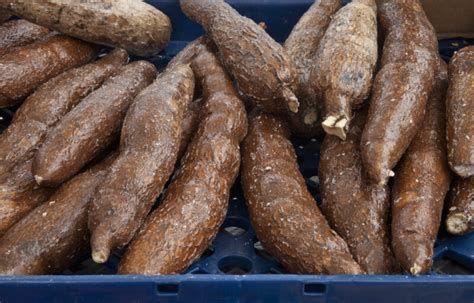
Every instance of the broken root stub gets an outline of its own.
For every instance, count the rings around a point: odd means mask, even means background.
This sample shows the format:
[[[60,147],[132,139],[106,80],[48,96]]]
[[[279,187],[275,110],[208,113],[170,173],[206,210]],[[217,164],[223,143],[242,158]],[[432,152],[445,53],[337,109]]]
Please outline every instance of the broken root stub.
[[[449,215],[446,221],[446,227],[449,233],[456,235],[461,235],[465,233],[468,229],[468,225],[469,219],[465,214],[460,213],[456,213],[456,214]]]
[[[294,113],[297,113],[299,108],[299,104],[298,99],[291,89],[287,87],[284,87],[280,89],[280,94],[282,101],[286,103],[289,110]]]
[[[342,140],[346,140],[346,136],[347,130],[349,125],[348,120],[346,117],[340,117],[330,116],[322,122],[322,126],[325,132],[330,135],[333,135],[338,137]]]

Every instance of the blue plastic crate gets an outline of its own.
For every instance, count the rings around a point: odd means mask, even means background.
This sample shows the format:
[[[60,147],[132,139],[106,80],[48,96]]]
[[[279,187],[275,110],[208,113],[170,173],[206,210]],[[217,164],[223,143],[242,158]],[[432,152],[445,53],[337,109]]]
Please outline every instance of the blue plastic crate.
[[[280,265],[260,247],[250,223],[238,181],[232,190],[228,215],[212,247],[182,275],[149,277],[109,275],[115,273],[122,251],[116,251],[105,265],[94,264],[87,256],[60,276],[12,277],[0,277],[0,302],[199,302],[356,302],[474,302],[474,233],[461,237],[451,237],[441,230],[435,251],[435,265],[429,275],[414,277],[405,275],[389,276],[336,276],[288,275]],[[295,23],[313,1],[309,0],[227,0],[240,12],[258,22],[265,22],[271,35],[280,42],[284,41]],[[202,29],[187,19],[180,10],[176,0],[152,0],[147,2],[157,6],[169,16],[173,23],[172,40],[166,50],[151,60],[159,67],[164,67],[169,60],[190,41],[202,34]],[[304,140],[295,138],[293,142],[302,172],[313,195],[318,199],[318,185],[316,176],[319,154],[320,140]],[[474,40],[454,39],[439,42],[443,59],[448,60],[454,51],[469,44],[474,44]],[[13,114],[13,110],[1,110],[0,115],[0,131],[7,126]],[[462,273],[462,275],[450,275],[444,273]]]

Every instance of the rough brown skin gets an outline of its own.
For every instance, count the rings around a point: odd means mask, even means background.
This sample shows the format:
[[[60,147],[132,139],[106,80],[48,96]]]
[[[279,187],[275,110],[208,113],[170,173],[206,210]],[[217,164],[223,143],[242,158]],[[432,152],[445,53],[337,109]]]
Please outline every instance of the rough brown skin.
[[[49,32],[47,28],[31,23],[25,20],[12,20],[0,26],[0,57],[7,53],[11,51],[15,48],[29,44],[37,40],[44,38]]]
[[[124,118],[130,105],[137,95],[155,79],[156,69],[151,63],[144,61],[137,61],[122,67],[116,75],[108,79],[101,87],[90,94],[84,99],[72,110],[65,115],[46,136],[42,145],[35,155],[33,163],[33,173],[38,184],[45,186],[53,186],[58,185],[77,173],[91,160],[107,147],[118,135]]]
[[[204,50],[195,60],[192,66],[197,78],[203,82],[203,104],[199,128],[187,150],[181,166],[174,176],[171,185],[167,190],[163,201],[157,210],[152,213],[138,235],[135,238],[122,259],[119,268],[119,274],[143,274],[148,275],[181,273],[209,247],[217,233],[226,215],[230,190],[238,174],[240,163],[240,150],[239,145],[247,131],[247,118],[244,106],[223,68],[216,57]]]
[[[446,144],[446,134],[445,98],[448,82],[447,67],[443,61],[439,69],[431,95],[429,99],[423,124],[397,167],[392,196],[392,248],[397,259],[404,269],[414,275],[426,273],[432,265],[433,249],[441,221],[441,217],[444,204],[444,200],[449,188],[451,176],[447,161]]]
[[[296,88],[297,77],[296,70],[283,48],[268,35],[263,28],[250,19],[243,16],[222,0],[180,0],[180,4],[183,11],[189,18],[201,24],[209,36],[217,46],[222,61],[231,75],[235,78],[240,90],[255,101],[255,103],[267,112],[297,112],[299,104],[297,98],[293,92]]]
[[[377,37],[377,8],[374,0],[354,0],[339,10],[333,17],[319,46],[309,80],[316,93],[324,102],[325,112],[322,126],[327,134],[337,136],[344,141],[352,118],[352,109],[360,106],[370,93],[374,71],[378,56]]]
[[[350,129],[347,134],[345,142],[334,136],[326,136],[322,144],[319,170],[320,186],[322,202],[321,209],[330,225],[347,243],[354,258],[362,268],[369,274],[390,274],[396,272],[395,261],[390,248],[389,234],[390,190],[388,186],[381,187],[370,184],[363,169],[360,153],[360,139],[367,115],[365,110],[356,113]]]
[[[94,43],[123,48],[132,54],[142,56],[150,56],[159,53],[166,45],[170,38],[171,30],[171,23],[169,18],[156,8],[139,0],[117,0],[83,1],[45,0],[39,1],[10,0],[0,3],[0,9],[7,9],[15,15],[71,36]]]
[[[393,169],[406,150],[422,124],[428,97],[432,89],[438,58],[438,50],[436,33],[427,18],[418,0],[384,0],[379,2],[379,23],[385,35],[385,39],[381,67],[374,81],[368,119],[361,139],[362,157],[363,163],[372,182],[384,185],[394,174]]]
[[[474,177],[467,178],[458,178],[452,187],[449,196],[449,212],[446,221],[446,227],[448,232],[455,235],[462,235],[474,231]]]
[[[265,249],[281,263],[290,273],[307,274],[363,274],[364,272],[352,257],[345,241],[332,230],[318,208],[316,202],[307,189],[304,179],[299,170],[295,153],[289,138],[289,130],[284,122],[273,116],[262,114],[258,114],[251,119],[249,132],[243,143],[241,183],[247,203],[252,224],[258,237]]]
[[[168,70],[138,96],[131,106],[125,118],[121,134],[120,155],[111,167],[104,181],[97,189],[92,205],[89,221],[91,236],[92,259],[98,263],[106,262],[112,249],[128,244],[142,224],[154,203],[162,191],[172,173],[178,156],[179,146],[182,135],[181,125],[185,111],[192,100],[194,89],[194,73],[188,65],[180,65]]]
[[[205,36],[202,36],[187,44],[185,48],[180,51],[176,56],[171,59],[167,66],[168,69],[172,68],[178,65],[185,64],[190,64],[193,60],[201,51],[206,50],[214,51],[215,47],[212,41]]]
[[[105,171],[115,157],[110,156],[87,171],[75,177],[63,185],[44,203],[35,209],[10,229],[0,240],[0,275],[39,275],[60,273],[71,265],[87,251],[89,239],[89,233],[87,227],[87,218],[89,203],[93,195],[95,187],[100,183],[105,175]]]
[[[200,113],[202,105],[202,99],[198,99],[190,103],[183,117],[181,124],[182,133],[181,138],[179,145],[179,150],[177,160],[181,159],[184,155],[186,151],[188,145],[191,141],[195,134],[198,128],[200,121]]]
[[[288,55],[295,65],[298,77],[295,93],[300,103],[299,109],[297,113],[290,113],[290,118],[291,130],[294,134],[305,137],[313,137],[321,132],[320,118],[321,104],[315,97],[309,81],[310,76],[310,72],[314,64],[316,54],[321,40],[331,20],[331,16],[339,9],[341,5],[340,0],[316,0],[312,6],[305,13],[294,27],[284,44],[284,48]]]
[[[12,122],[6,131],[0,135],[0,141],[3,146],[0,150],[0,174],[7,172],[20,161],[31,158],[48,131],[85,97],[100,86],[106,79],[118,72],[121,66],[128,62],[128,53],[121,49],[116,49],[98,61],[62,73],[39,87],[33,94],[28,97],[24,103],[17,111]]]
[[[13,105],[21,101],[21,99],[33,92],[36,88],[48,80],[69,69],[80,66],[91,61],[95,58],[95,50],[93,46],[87,43],[66,36],[58,35],[17,49],[15,52],[9,53],[0,58],[0,108]]]
[[[35,180],[31,172],[32,159],[29,159],[18,165],[8,174],[0,176],[0,237],[12,226],[18,221],[25,216],[34,208],[47,199],[51,193],[51,189],[43,188],[36,184]]]
[[[467,177],[474,176],[474,46],[469,46],[456,53],[451,60],[449,65],[450,81],[447,99],[447,126],[448,154],[449,164],[452,170],[461,177]]]
[[[183,49],[171,59],[166,68],[170,69],[178,65],[187,64],[191,64],[193,60],[200,52],[205,50],[209,51],[216,52],[216,48],[214,44],[208,37],[204,35],[187,44],[185,48]],[[195,83],[195,90],[194,95],[198,96],[202,95],[202,88],[200,83]]]

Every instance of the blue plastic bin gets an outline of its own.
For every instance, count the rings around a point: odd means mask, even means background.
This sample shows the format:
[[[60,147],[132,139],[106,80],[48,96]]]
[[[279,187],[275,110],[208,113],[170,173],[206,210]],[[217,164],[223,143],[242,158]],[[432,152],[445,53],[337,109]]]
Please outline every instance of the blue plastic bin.
[[[280,265],[262,250],[250,224],[238,181],[232,191],[227,218],[212,247],[182,275],[148,277],[107,275],[115,272],[121,253],[117,250],[106,265],[96,265],[87,257],[60,276],[10,277],[0,277],[0,303],[21,302],[141,302],[217,302],[221,303],[242,302],[431,302],[474,302],[474,232],[462,237],[449,237],[441,230],[434,257],[437,265],[429,275],[414,277],[406,275],[390,276],[332,276],[288,275]],[[309,0],[228,0],[232,5],[243,14],[258,22],[262,21],[267,24],[269,33],[278,41],[283,42],[295,23],[313,1]],[[164,52],[152,60],[158,67],[162,67],[181,49],[190,41],[202,34],[202,29],[187,19],[180,10],[176,0],[153,0],[148,2],[158,7],[170,17],[173,23],[172,40]],[[320,142],[316,140],[303,140],[295,138],[294,143],[301,169],[313,194],[318,198],[318,187],[312,176],[316,175]],[[473,42],[472,40],[457,39],[441,41],[440,48],[443,58],[447,61],[454,51]],[[7,126],[13,114],[12,110],[1,110],[0,115],[0,130]],[[448,264],[449,272],[465,273],[462,275],[446,275],[443,264]]]

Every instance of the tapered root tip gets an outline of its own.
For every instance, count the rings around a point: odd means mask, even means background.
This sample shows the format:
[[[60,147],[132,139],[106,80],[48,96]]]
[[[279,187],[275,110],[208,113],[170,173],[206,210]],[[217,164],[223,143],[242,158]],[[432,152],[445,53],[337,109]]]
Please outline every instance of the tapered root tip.
[[[446,222],[446,226],[449,233],[456,235],[461,235],[465,233],[468,229],[469,218],[464,214],[460,213],[456,213],[458,214],[454,214],[448,215]]]
[[[422,269],[422,267],[415,263],[410,269],[410,273],[413,275],[419,275],[421,273]]]
[[[330,135],[333,135],[338,137],[342,140],[346,140],[347,134],[348,123],[348,119],[344,117],[329,116],[329,117],[325,119],[322,123],[322,126],[325,132]]]
[[[287,87],[283,87],[280,91],[280,95],[282,100],[286,103],[289,110],[294,113],[297,113],[299,108],[299,104],[298,99],[291,89]]]
[[[40,176],[36,175],[34,177],[36,182],[38,185],[42,185],[42,183],[44,180],[44,178]]]
[[[108,260],[112,246],[111,243],[111,239],[106,227],[105,229],[103,225],[99,225],[91,229],[91,237],[90,241],[92,254],[92,258],[95,262],[100,264],[104,263]]]
[[[103,250],[99,251],[93,251],[92,254],[92,258],[95,263],[101,264],[105,263],[108,259],[110,252],[107,250]]]

